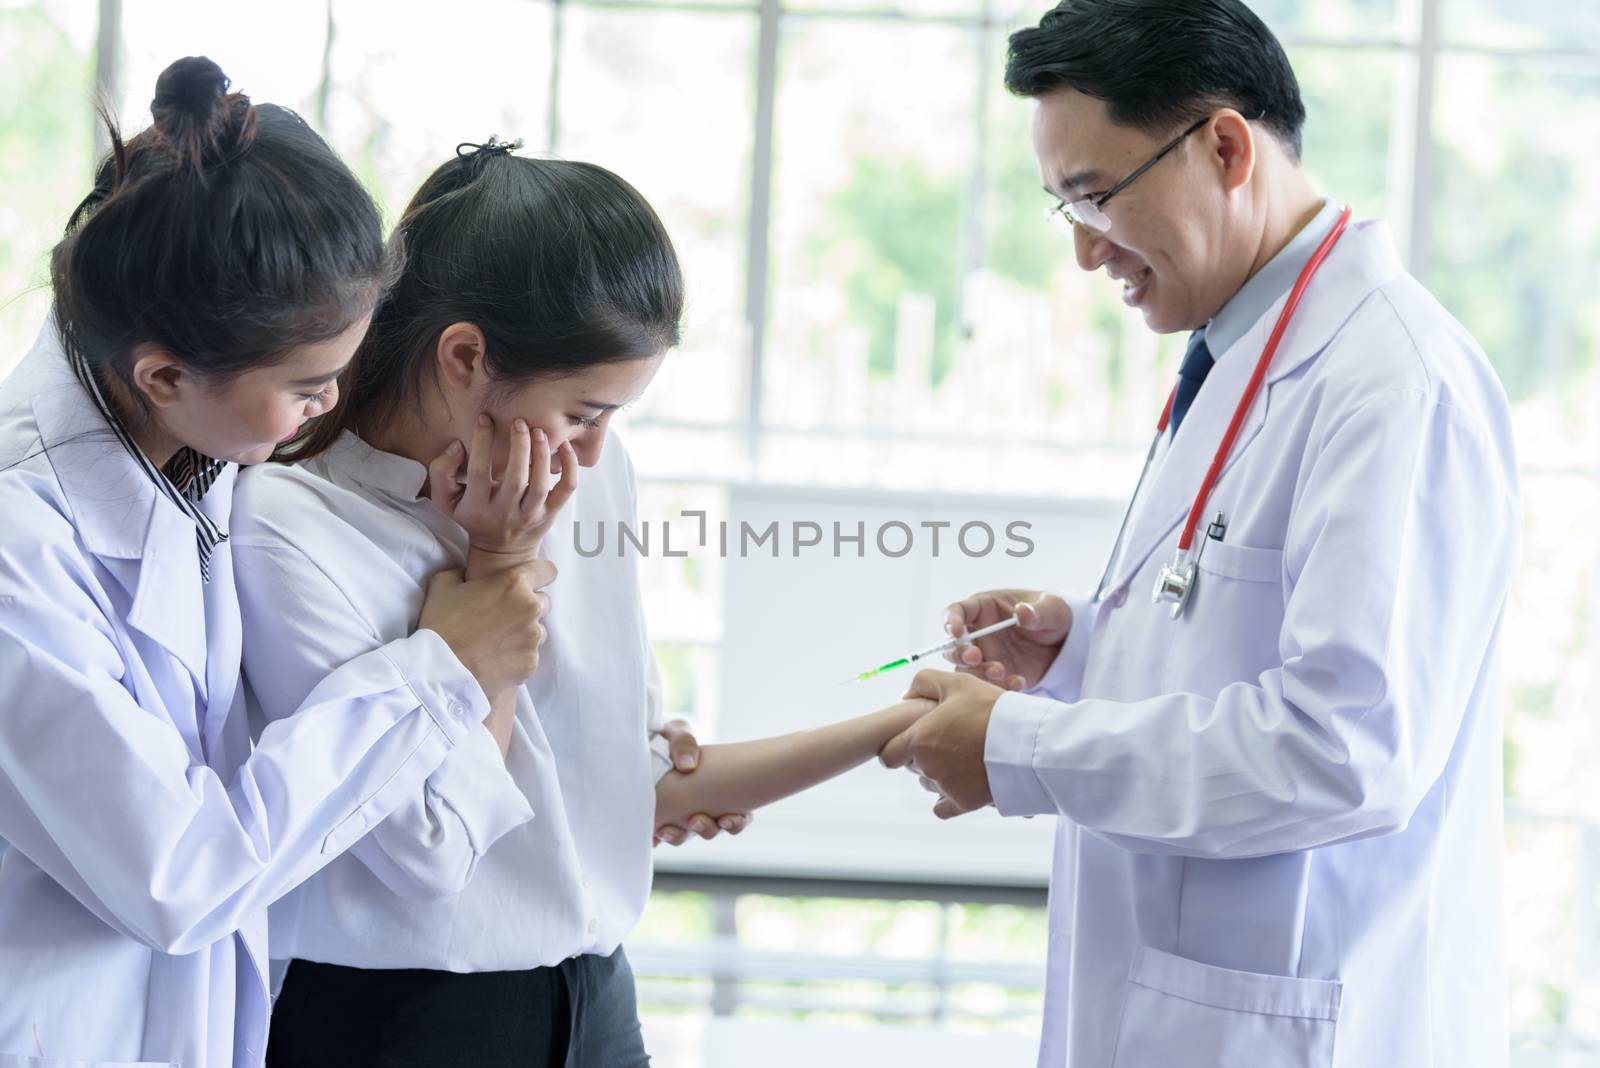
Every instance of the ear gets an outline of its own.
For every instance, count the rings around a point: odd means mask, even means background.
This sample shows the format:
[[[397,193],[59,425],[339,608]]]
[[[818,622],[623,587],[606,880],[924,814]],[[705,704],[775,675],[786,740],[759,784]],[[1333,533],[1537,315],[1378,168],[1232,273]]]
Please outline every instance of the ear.
[[[134,349],[131,372],[134,385],[155,408],[164,408],[179,402],[184,390],[194,388],[197,379],[167,350],[151,344],[143,344]]]
[[[436,358],[441,380],[459,389],[470,388],[487,379],[488,373],[484,363],[486,352],[486,342],[481,329],[473,323],[460,322],[449,325],[441,334],[436,349]]]
[[[1223,108],[1214,118],[1209,129],[1225,190],[1232,192],[1244,186],[1250,181],[1257,162],[1255,131],[1248,121],[1236,110]]]

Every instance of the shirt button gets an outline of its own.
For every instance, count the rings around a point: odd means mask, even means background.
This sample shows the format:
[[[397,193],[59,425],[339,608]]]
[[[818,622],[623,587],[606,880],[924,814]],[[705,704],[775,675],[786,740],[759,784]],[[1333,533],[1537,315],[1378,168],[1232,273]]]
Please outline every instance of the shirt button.
[[[459,719],[466,719],[469,712],[468,706],[458,701],[453,701],[449,706],[449,710],[453,715]]]
[[[587,928],[588,933],[592,935],[597,932],[598,926],[598,922],[596,918],[592,918],[588,921]]]
[[[1115,590],[1110,599],[1112,605],[1117,608],[1121,608],[1126,604],[1128,596],[1128,591],[1127,587],[1122,587]]]
[[[591,889],[591,883],[589,877],[585,875],[581,879],[581,884],[584,890],[587,890]]]

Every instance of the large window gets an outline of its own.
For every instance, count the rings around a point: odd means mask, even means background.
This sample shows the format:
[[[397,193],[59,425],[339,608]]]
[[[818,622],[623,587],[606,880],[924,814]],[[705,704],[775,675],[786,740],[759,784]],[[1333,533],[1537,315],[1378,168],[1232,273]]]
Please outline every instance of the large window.
[[[730,485],[749,483],[1092,498],[1125,495],[1179,351],[1121,308],[1113,283],[1078,271],[1069,248],[1047,227],[1027,135],[1028,109],[999,86],[1006,34],[1045,10],[1016,0],[456,0],[448,14],[373,0],[303,0],[223,5],[201,0],[101,0],[98,6],[69,0],[0,0],[0,370],[21,354],[39,326],[47,251],[86,186],[96,145],[90,102],[97,84],[130,128],[140,126],[156,71],[185,52],[212,54],[247,93],[300,108],[364,175],[392,218],[424,175],[465,139],[523,136],[529,147],[614,167],[656,203],[682,251],[692,287],[685,341],[625,430],[642,476],[644,515],[664,520],[686,508],[726,514]],[[1526,493],[1525,559],[1506,632],[1507,919],[1518,1064],[1567,1064],[1600,1055],[1600,813],[1586,784],[1600,751],[1600,583],[1595,534],[1600,522],[1600,5],[1570,0],[1255,0],[1288,47],[1307,97],[1306,167],[1324,191],[1391,220],[1407,263],[1486,347],[1514,402]],[[1015,1029],[1037,1010],[1026,969],[1042,955],[1039,913],[1018,904],[897,903],[720,892],[663,894],[640,935],[656,1008],[691,1000],[673,968],[683,945],[745,946],[770,965],[741,1000],[706,987],[719,1010],[912,1016]],[[647,598],[672,705],[710,733],[739,733],[737,715],[719,700],[725,575],[718,559],[647,560]],[[932,930],[927,976],[968,968],[974,983],[958,990],[905,975]],[[837,936],[801,964],[772,965],[821,923]],[[830,971],[829,953],[892,961],[879,972]]]
[[[0,192],[0,346],[0,372],[9,368],[33,342],[48,303],[48,250],[58,237],[72,209],[88,190],[95,147],[90,100],[94,79],[97,23],[91,6],[65,3],[0,3]]]

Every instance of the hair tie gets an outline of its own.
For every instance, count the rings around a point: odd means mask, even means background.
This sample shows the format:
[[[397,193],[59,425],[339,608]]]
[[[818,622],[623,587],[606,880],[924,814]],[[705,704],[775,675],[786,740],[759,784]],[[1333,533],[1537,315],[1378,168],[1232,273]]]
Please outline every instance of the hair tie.
[[[497,134],[491,134],[484,143],[461,142],[456,147],[456,154],[460,157],[474,157],[484,154],[496,156],[508,155],[524,146],[522,137],[507,141],[499,140]]]

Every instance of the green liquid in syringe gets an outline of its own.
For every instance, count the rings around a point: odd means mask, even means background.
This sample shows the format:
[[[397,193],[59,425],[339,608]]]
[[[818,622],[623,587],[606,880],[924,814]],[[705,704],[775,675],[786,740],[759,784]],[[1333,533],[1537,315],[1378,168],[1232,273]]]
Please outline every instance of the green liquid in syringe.
[[[910,663],[910,658],[902,658],[881,666],[873,670],[861,673],[856,677],[857,681],[863,681]]]

